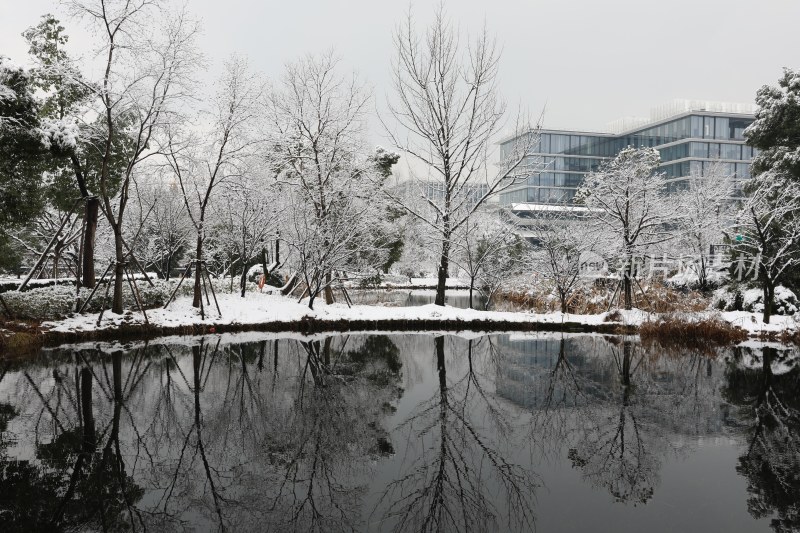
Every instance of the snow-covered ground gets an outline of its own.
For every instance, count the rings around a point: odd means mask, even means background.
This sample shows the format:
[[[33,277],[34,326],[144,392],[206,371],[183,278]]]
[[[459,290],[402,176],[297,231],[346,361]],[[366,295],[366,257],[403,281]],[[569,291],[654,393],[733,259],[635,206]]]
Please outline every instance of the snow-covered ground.
[[[762,318],[762,314],[743,311],[730,311],[719,313],[722,319],[747,331],[752,334],[780,332],[797,329],[800,325],[798,322],[800,319],[797,315],[791,316],[773,315],[770,320],[770,324],[764,324]]]
[[[471,326],[478,330],[485,322],[536,323],[548,324],[561,323],[576,323],[588,325],[598,325],[610,322],[606,313],[591,315],[565,314],[558,312],[543,314],[524,312],[507,312],[485,311],[428,305],[409,307],[389,307],[370,305],[356,305],[349,307],[342,303],[327,305],[319,298],[315,304],[315,310],[310,310],[306,305],[289,298],[271,294],[249,293],[244,299],[234,294],[218,295],[222,316],[217,313],[214,305],[206,306],[206,316],[204,320],[200,319],[199,311],[191,306],[191,298],[178,298],[168,309],[154,309],[146,311],[150,324],[160,327],[177,327],[201,324],[211,326],[215,325],[281,323],[293,322],[308,318],[331,321],[348,320],[394,320],[463,321],[465,329]],[[793,317],[774,316],[770,325],[762,324],[760,314],[743,312],[709,312],[691,316],[699,318],[719,317],[754,334],[796,329],[798,324]],[[84,331],[96,330],[97,313],[73,316],[63,320],[43,323],[43,328],[59,332]],[[99,329],[144,323],[143,317],[137,312],[128,312],[123,315],[115,315],[106,311]],[[630,311],[619,311],[622,320],[612,321],[625,325],[639,325],[643,322],[658,317],[635,309]]]
[[[517,312],[505,312],[483,311],[431,305],[408,307],[392,307],[356,305],[349,308],[343,303],[325,305],[321,299],[317,299],[313,310],[291,298],[268,294],[249,293],[245,299],[233,294],[218,295],[222,316],[217,313],[214,305],[206,306],[206,317],[202,321],[198,310],[192,307],[190,297],[179,298],[166,309],[154,309],[146,311],[150,324],[161,327],[191,326],[197,324],[213,325],[242,324],[255,324],[298,321],[306,317],[322,320],[413,320],[442,321],[457,320],[473,323],[477,326],[486,321],[502,321],[522,323],[562,323],[567,322],[594,325],[605,323],[606,314],[582,315],[556,313],[540,314]],[[60,332],[96,330],[97,313],[73,316],[60,321],[42,323],[44,329]],[[99,329],[144,323],[144,319],[139,312],[130,312],[123,315],[115,315],[106,311]],[[641,311],[622,311],[622,324],[637,325],[647,318],[647,314]]]

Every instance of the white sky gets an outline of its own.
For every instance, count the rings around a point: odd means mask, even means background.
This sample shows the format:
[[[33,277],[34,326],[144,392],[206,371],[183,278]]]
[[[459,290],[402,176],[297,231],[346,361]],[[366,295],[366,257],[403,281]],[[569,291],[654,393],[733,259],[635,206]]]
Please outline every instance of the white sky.
[[[622,116],[647,115],[650,107],[678,98],[744,102],[752,102],[758,86],[775,83],[783,66],[800,67],[800,30],[800,3],[796,0],[495,0],[491,1],[449,0],[447,10],[465,32],[479,29],[484,22],[503,47],[499,89],[512,110],[520,105],[536,114],[546,105],[545,126],[581,129],[603,129],[606,123]],[[185,0],[190,11],[203,22],[204,33],[199,44],[213,65],[235,52],[246,55],[254,67],[272,79],[280,76],[284,63],[310,52],[318,52],[333,47],[343,59],[343,67],[357,71],[374,88],[377,106],[381,106],[389,89],[389,62],[393,54],[391,33],[410,5],[406,2],[377,0]],[[77,53],[85,50],[89,40],[77,21],[69,20],[56,0],[0,0],[0,53],[25,64],[27,49],[20,32],[37,23],[40,15],[50,11],[63,20]],[[437,1],[417,0],[412,6],[421,23],[428,19]],[[375,126],[371,136],[376,143],[384,142]]]

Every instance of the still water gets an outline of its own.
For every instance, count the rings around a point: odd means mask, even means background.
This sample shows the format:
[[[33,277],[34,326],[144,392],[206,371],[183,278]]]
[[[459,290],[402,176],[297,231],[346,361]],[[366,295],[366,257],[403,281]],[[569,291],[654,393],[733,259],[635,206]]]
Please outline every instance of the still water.
[[[407,290],[403,289],[385,290],[378,290],[362,289],[350,291],[350,295],[353,303],[365,305],[381,305],[393,307],[408,307],[434,304],[436,294],[434,290]],[[465,309],[470,307],[469,290],[450,290],[446,293],[445,300],[446,305],[457,308]],[[476,290],[473,294],[472,308],[481,310],[485,309],[486,298]]]
[[[797,531],[800,526],[800,374],[794,350],[774,345],[731,348],[714,355],[643,348],[637,338],[519,334],[457,336],[363,334],[286,338],[248,333],[240,336],[175,337],[148,344],[61,348],[22,361],[0,361],[0,531],[544,531],[725,531],[730,532]]]

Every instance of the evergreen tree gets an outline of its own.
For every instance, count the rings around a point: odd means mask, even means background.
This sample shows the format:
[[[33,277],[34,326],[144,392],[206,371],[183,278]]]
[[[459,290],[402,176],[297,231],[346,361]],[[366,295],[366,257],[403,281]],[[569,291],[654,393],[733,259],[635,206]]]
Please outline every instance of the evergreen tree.
[[[759,151],[754,157],[752,163],[752,174],[755,178],[768,172],[774,174],[768,180],[782,179],[800,183],[800,71],[785,68],[777,86],[764,85],[757,91],[756,100],[758,107],[753,124],[746,129],[745,136],[748,144]],[[780,281],[796,290],[800,289],[800,272],[792,267],[783,273]],[[754,179],[748,186],[750,193],[759,188]],[[795,253],[800,254],[799,248]]]
[[[782,76],[778,81],[778,86],[765,85],[757,91],[756,100],[758,107],[755,116],[755,121],[744,131],[747,144],[761,151],[752,159],[752,174],[757,175],[769,170],[791,175],[795,180],[800,180],[800,72],[785,68]]]
[[[38,25],[27,30],[23,34],[29,45],[29,52],[39,65],[33,72],[32,84],[45,95],[39,109],[42,125],[42,138],[52,155],[49,171],[51,178],[47,191],[49,199],[58,208],[64,210],[72,209],[78,198],[84,198],[86,230],[84,234],[82,266],[82,285],[93,288],[95,282],[94,258],[96,230],[99,212],[99,201],[93,191],[96,177],[91,170],[93,166],[89,156],[85,155],[95,153],[82,146],[95,140],[86,130],[92,131],[92,127],[81,127],[79,118],[85,105],[92,97],[92,88],[84,79],[64,49],[69,39],[60,21],[47,13]]]
[[[7,58],[0,56],[0,268],[13,268],[19,266],[19,258],[10,246],[8,233],[39,213],[43,206],[39,176],[43,168],[42,164],[44,152],[38,133],[39,129],[38,106],[33,96],[34,87],[29,73],[21,68],[11,65]]]

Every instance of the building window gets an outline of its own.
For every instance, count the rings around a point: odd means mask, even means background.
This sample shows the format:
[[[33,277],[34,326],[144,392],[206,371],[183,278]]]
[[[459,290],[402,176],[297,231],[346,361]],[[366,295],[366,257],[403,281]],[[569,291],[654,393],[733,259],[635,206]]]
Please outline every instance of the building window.
[[[714,137],[714,117],[703,117],[704,124],[703,131],[703,137],[709,139]]]
[[[731,118],[729,121],[729,127],[728,138],[736,140],[744,140],[744,131],[752,122],[751,120],[743,119],[738,119]]]
[[[737,144],[721,144],[721,159],[741,159],[741,146]]]

